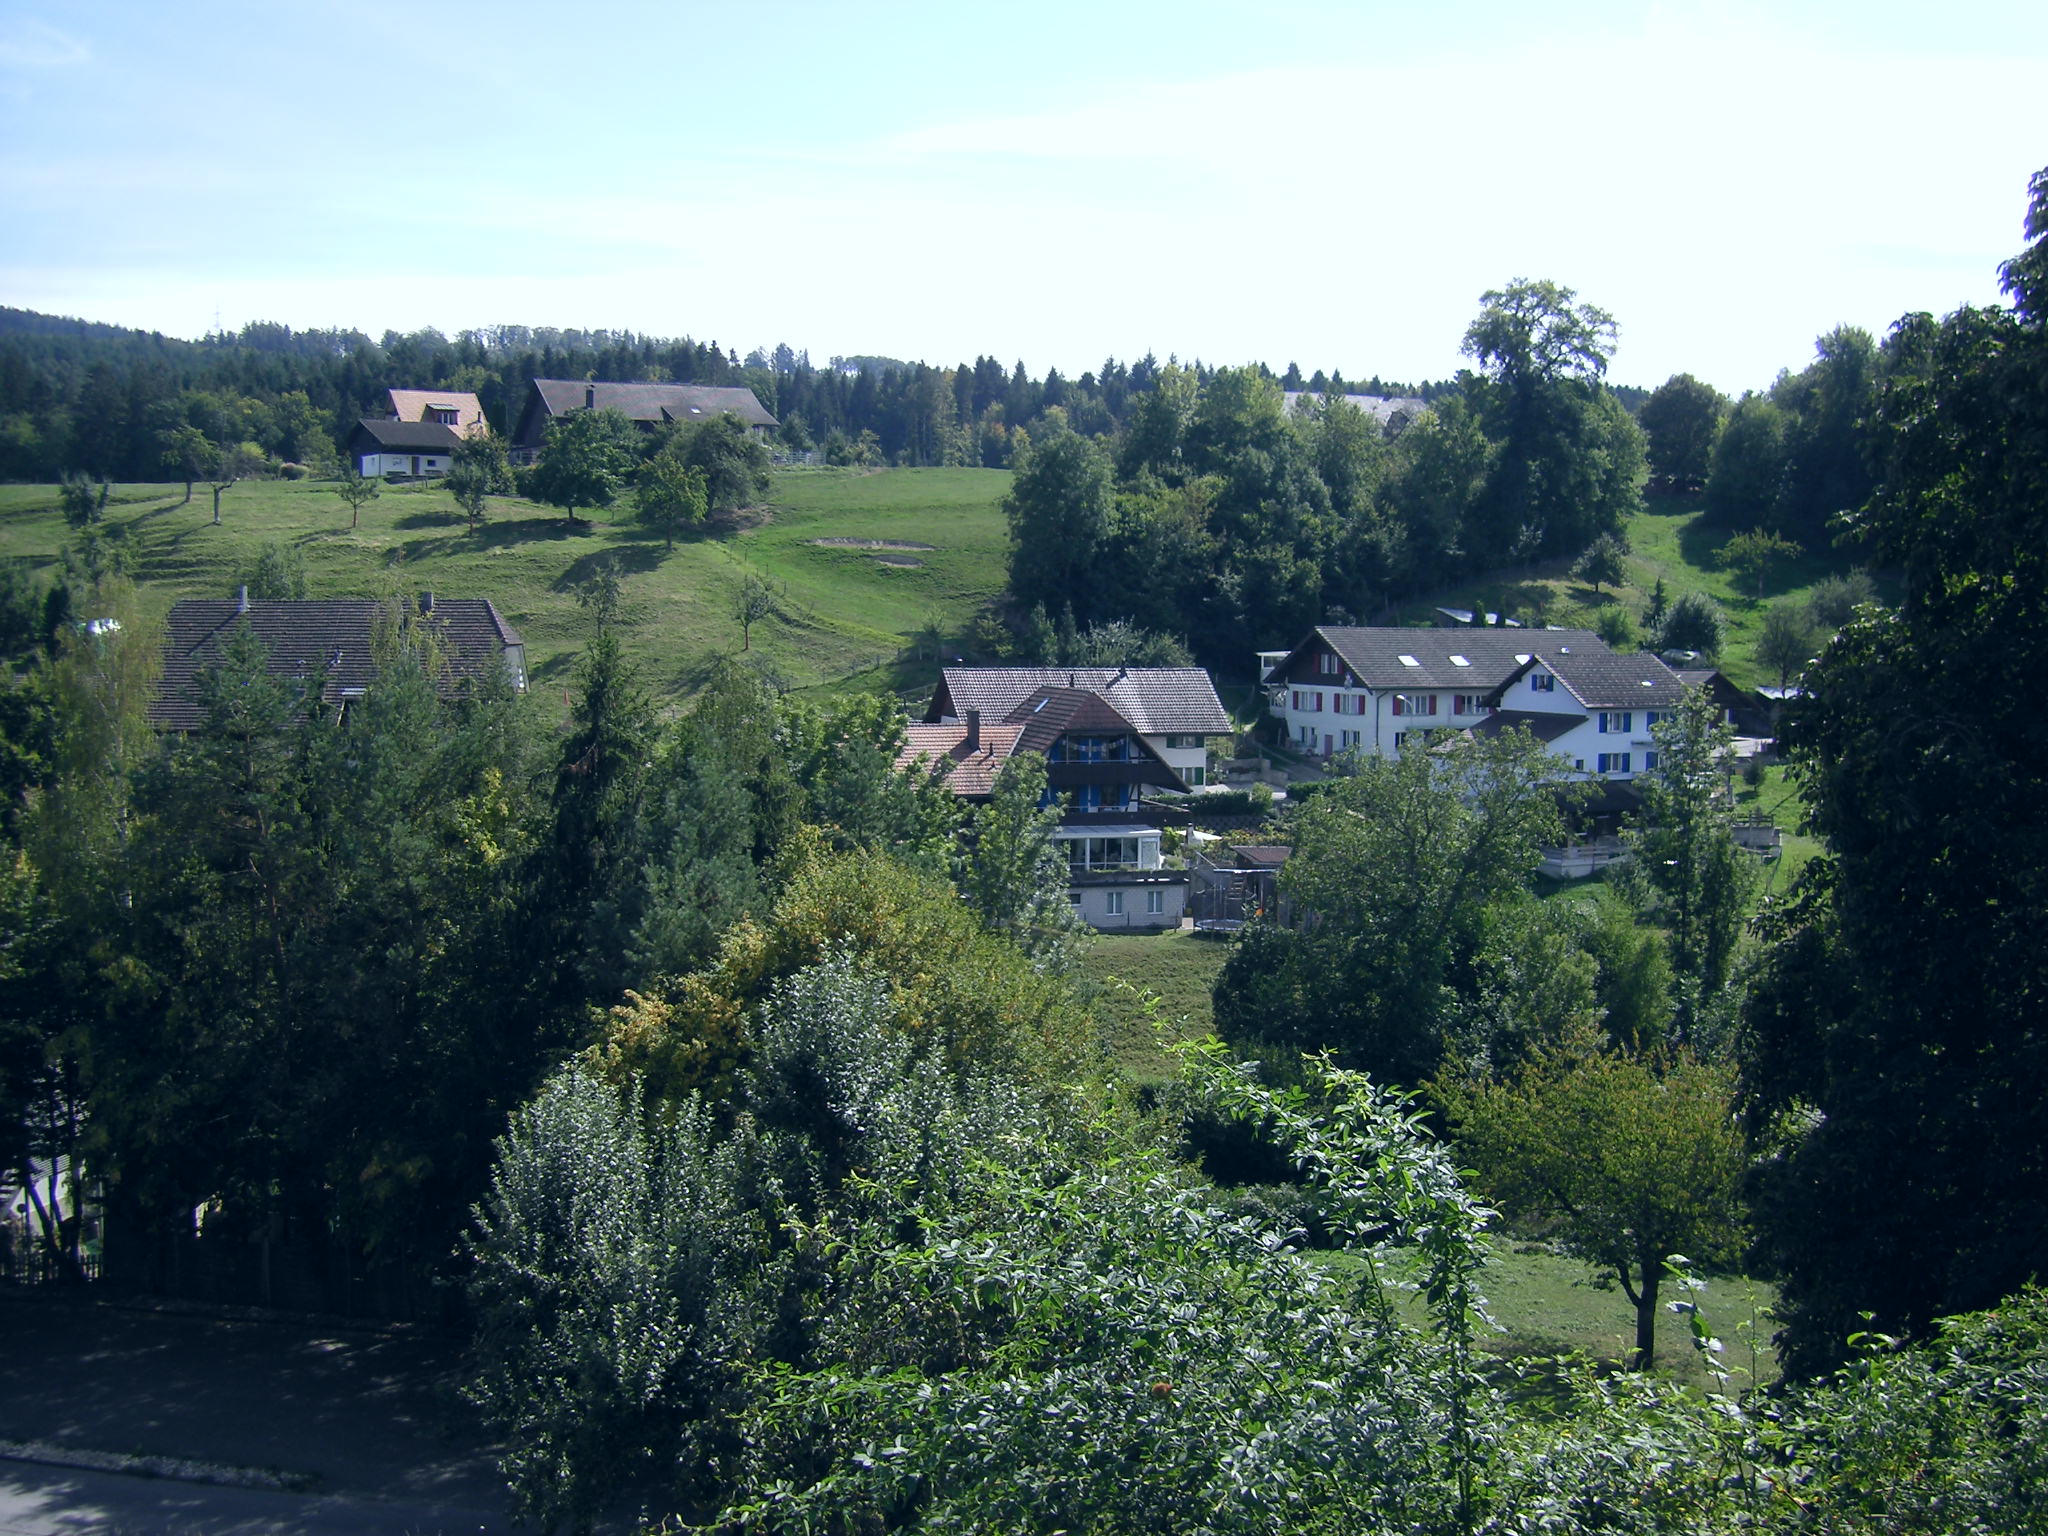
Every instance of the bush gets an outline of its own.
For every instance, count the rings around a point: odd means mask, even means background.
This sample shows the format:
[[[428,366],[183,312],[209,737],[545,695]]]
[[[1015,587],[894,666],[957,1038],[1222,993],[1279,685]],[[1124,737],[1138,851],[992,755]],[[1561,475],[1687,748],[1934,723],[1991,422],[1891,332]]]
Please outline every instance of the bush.
[[[1692,651],[1710,659],[1718,654],[1724,642],[1726,622],[1722,609],[1703,593],[1691,591],[1679,595],[1670,605],[1653,637],[1654,645],[1658,651]]]
[[[286,461],[279,464],[277,471],[279,477],[286,480],[295,481],[307,478],[310,472],[306,465],[294,462]]]
[[[1868,573],[1860,568],[1841,574],[1827,576],[1815,583],[1808,593],[1807,608],[1815,623],[1831,634],[1847,624],[1858,606],[1878,601],[1876,588]]]

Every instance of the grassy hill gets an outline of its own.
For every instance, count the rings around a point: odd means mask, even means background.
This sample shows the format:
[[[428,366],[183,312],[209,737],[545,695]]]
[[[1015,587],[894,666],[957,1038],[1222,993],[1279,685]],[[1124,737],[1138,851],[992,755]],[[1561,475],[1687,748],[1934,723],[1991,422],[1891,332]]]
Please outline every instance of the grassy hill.
[[[1004,585],[1007,530],[997,504],[1009,484],[1008,472],[973,469],[884,470],[793,470],[776,474],[765,506],[666,549],[617,510],[571,529],[558,511],[508,497],[494,503],[489,521],[473,534],[447,492],[431,482],[385,488],[351,530],[346,507],[327,481],[253,481],[235,485],[222,498],[222,525],[213,527],[210,494],[204,487],[186,504],[182,485],[118,485],[105,521],[133,547],[147,600],[165,609],[180,597],[230,597],[266,542],[298,551],[313,596],[378,595],[391,591],[491,598],[525,636],[536,684],[561,684],[589,631],[576,591],[609,558],[621,573],[625,643],[658,694],[686,696],[712,654],[741,648],[732,600],[749,573],[769,582],[778,593],[777,614],[753,627],[753,649],[788,685],[799,688],[929,686],[944,642],[958,643],[977,613]],[[67,539],[54,486],[0,485],[0,556],[53,567]]]
[[[1570,574],[1568,561],[1549,562],[1511,573],[1497,572],[1433,594],[1401,610],[1402,621],[1426,620],[1438,604],[1469,609],[1475,603],[1525,619],[1547,602],[1549,622],[1590,628],[1603,608],[1619,605],[1640,625],[1656,582],[1663,580],[1667,599],[1695,590],[1712,598],[1728,617],[1726,644],[1717,664],[1732,681],[1745,688],[1779,681],[1775,673],[1755,662],[1753,651],[1765,610],[1783,600],[1803,601],[1817,580],[1847,571],[1855,561],[1832,547],[1812,548],[1772,569],[1761,604],[1752,585],[1719,564],[1718,552],[1734,531],[1708,520],[1697,497],[1648,499],[1624,528],[1630,547],[1624,584],[1597,592]]]

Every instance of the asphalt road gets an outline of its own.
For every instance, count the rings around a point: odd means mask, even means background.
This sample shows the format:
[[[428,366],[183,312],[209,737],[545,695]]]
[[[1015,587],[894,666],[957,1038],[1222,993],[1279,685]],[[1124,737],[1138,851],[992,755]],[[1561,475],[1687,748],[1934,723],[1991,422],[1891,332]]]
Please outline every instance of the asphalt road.
[[[268,1469],[303,1479],[306,1492],[271,1492],[0,1460],[0,1533],[173,1532],[195,1536],[286,1536],[349,1532],[419,1536],[511,1531],[511,1512],[487,1442],[454,1389],[460,1357],[455,1345],[419,1331],[362,1329],[329,1321],[172,1311],[55,1299],[47,1292],[0,1291],[0,1440],[37,1442],[55,1449],[190,1459],[230,1467]]]

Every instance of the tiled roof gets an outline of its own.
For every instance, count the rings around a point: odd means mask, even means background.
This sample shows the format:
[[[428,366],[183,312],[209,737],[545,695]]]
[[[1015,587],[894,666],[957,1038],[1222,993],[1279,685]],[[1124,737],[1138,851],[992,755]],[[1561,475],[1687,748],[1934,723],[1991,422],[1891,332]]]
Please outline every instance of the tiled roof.
[[[926,719],[965,718],[968,709],[979,709],[984,720],[1002,720],[1042,690],[1082,689],[1098,695],[1141,735],[1185,734],[1226,735],[1234,728],[1205,669],[1194,668],[1024,667],[945,669]]]
[[[1561,646],[1589,645],[1605,648],[1591,631],[1484,628],[1411,628],[1320,626],[1291,653],[1284,667],[1319,638],[1345,663],[1361,685],[1375,689],[1410,687],[1434,689],[1447,688],[1486,692],[1505,684],[1532,655]]]
[[[654,423],[709,419],[727,411],[738,414],[749,426],[772,427],[780,425],[749,388],[647,383],[616,383],[537,379],[532,382],[550,416],[558,416],[587,407],[616,410],[636,421]]]
[[[374,677],[373,636],[386,605],[366,598],[296,601],[249,600],[245,608],[236,601],[188,600],[175,604],[168,619],[163,675],[149,717],[160,728],[184,731],[198,730],[206,719],[199,688],[199,673],[220,662],[223,647],[238,623],[244,622],[268,651],[267,670],[272,677],[310,680],[325,673],[322,697],[331,702],[362,693]],[[487,599],[437,599],[419,617],[437,631],[447,666],[440,685],[450,697],[484,677],[495,660],[524,641]]]
[[[466,434],[472,427],[484,425],[483,412],[477,396],[472,392],[417,390],[393,388],[388,391],[392,416],[400,421],[420,422],[430,407],[456,411],[455,429]]]
[[[1649,653],[1618,654],[1595,639],[1593,646],[1536,644],[1533,648],[1582,706],[1593,710],[1627,708],[1663,709],[1677,707],[1682,701],[1686,684],[1659,658]]]
[[[899,769],[934,761],[944,768],[948,785],[955,795],[964,799],[986,799],[992,792],[996,777],[1017,748],[1024,729],[1021,725],[982,725],[978,747],[970,752],[966,745],[968,725],[960,723],[908,725],[905,745],[895,761]]]
[[[461,440],[455,429],[437,422],[362,419],[351,437],[352,445],[357,439],[367,438],[388,450],[406,452],[427,451],[452,454]]]
[[[1493,737],[1516,727],[1526,728],[1540,741],[1547,744],[1555,741],[1583,723],[1583,717],[1567,714],[1499,710],[1470,728],[1475,736]]]
[[[1390,397],[1348,393],[1340,398],[1364,412],[1385,428],[1399,420],[1411,420],[1429,408],[1427,402],[1419,397]],[[1283,394],[1284,408],[1291,412],[1304,396],[1321,402],[1328,396],[1309,391],[1290,391]]]

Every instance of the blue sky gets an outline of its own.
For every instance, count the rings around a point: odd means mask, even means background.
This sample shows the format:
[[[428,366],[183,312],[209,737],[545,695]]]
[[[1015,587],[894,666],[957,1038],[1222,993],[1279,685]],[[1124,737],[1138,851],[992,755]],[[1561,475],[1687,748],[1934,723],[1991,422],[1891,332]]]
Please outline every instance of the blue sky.
[[[1881,331],[1902,312],[1998,300],[1995,265],[2020,247],[2027,176],[2048,162],[2048,6],[2036,4],[1287,4],[868,5],[779,3],[436,6],[0,1],[0,303],[195,336],[257,319],[370,331],[508,323],[625,328],[652,334],[956,362],[983,352],[1069,373],[1146,353],[1411,378],[1449,376],[1481,292],[1522,276],[1562,281],[1620,320],[1615,379],[1650,385],[1687,370],[1735,393],[1809,360],[1814,336],[1842,322]]]

